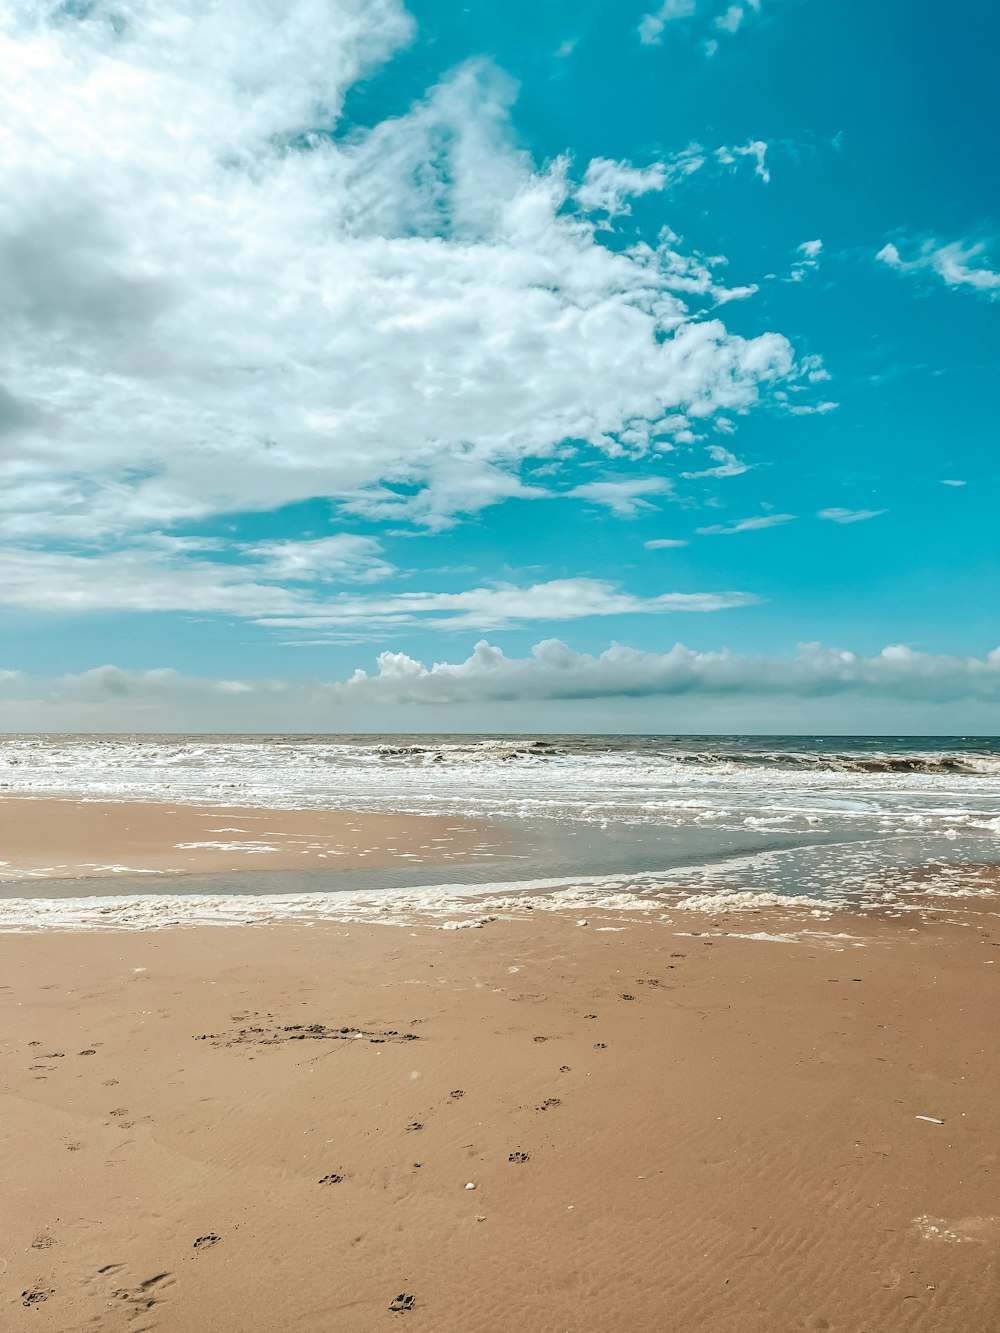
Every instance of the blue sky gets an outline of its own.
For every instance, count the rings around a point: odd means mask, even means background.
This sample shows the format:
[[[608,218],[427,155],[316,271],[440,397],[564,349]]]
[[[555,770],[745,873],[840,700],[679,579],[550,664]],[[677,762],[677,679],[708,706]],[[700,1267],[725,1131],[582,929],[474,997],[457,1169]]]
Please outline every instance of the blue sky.
[[[996,169],[998,14],[985,4],[885,6],[793,0],[669,0],[664,4],[318,0],[61,4],[16,0],[0,21],[0,53],[14,76],[0,96],[7,187],[0,205],[0,320],[6,351],[0,383],[0,722],[7,727],[505,728],[995,730],[1000,687],[996,444],[1000,215]],[[613,655],[616,642],[643,656],[642,668]],[[531,652],[558,638],[566,658]],[[504,657],[472,653],[483,639]]]

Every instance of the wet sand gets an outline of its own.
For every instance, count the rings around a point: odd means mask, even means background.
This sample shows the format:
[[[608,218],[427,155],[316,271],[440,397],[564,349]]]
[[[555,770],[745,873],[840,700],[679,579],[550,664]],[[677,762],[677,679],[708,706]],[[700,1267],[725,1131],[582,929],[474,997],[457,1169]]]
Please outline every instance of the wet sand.
[[[827,921],[777,913],[649,918],[533,912],[450,933],[426,925],[289,925],[0,935],[2,1174],[2,1326],[6,1329],[253,1333],[273,1330],[584,1333],[783,1333],[787,1330],[964,1333],[1000,1327],[999,1066],[996,1057],[1000,923],[987,900],[944,906],[935,918],[838,915]]]
[[[290,810],[141,802],[79,801],[4,795],[0,800],[0,881],[27,878],[103,878],[130,872],[160,874],[220,873],[235,870],[292,870],[419,865],[496,851],[497,835],[461,818],[319,809]]]

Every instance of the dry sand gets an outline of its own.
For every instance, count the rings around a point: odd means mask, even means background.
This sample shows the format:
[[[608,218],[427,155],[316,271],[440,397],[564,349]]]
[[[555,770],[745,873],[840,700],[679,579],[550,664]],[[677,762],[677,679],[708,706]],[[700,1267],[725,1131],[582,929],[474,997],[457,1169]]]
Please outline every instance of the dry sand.
[[[0,879],[106,877],[124,873],[209,873],[236,870],[336,869],[414,865],[497,851],[498,837],[461,818],[329,810],[284,810],[141,802],[79,801],[4,795],[0,800]]]
[[[984,1333],[1000,1327],[997,1007],[1000,931],[981,903],[932,922],[838,917],[794,939],[804,921],[765,913],[728,919],[680,913],[671,921],[532,913],[449,934],[430,927],[303,925],[0,936],[2,1176],[1,1321],[4,1329],[243,1333],[426,1330],[430,1333],[729,1333],[823,1329],[854,1333]],[[792,934],[791,942],[746,935]]]

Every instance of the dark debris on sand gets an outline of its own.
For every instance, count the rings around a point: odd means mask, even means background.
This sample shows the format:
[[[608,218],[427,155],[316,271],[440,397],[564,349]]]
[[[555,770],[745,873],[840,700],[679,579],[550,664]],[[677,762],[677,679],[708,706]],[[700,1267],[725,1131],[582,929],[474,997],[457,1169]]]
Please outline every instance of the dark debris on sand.
[[[414,1042],[421,1038],[415,1033],[402,1033],[396,1030],[377,1031],[350,1026],[335,1027],[320,1023],[306,1024],[279,1024],[272,1021],[249,1025],[226,1032],[195,1035],[194,1040],[210,1042],[215,1047],[229,1047],[242,1044],[263,1045],[275,1045],[295,1041],[328,1041],[365,1040],[373,1044]]]

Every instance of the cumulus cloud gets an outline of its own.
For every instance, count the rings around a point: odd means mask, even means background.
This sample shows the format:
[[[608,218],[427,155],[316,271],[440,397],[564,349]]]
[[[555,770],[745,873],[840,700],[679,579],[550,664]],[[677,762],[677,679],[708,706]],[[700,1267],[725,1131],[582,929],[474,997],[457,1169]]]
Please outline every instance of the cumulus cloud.
[[[700,535],[725,535],[768,528],[784,524],[794,520],[796,515],[778,513],[746,518],[723,524],[710,525],[698,528],[696,532]]]
[[[748,697],[784,696],[811,699],[841,695],[935,703],[956,700],[1000,701],[1000,647],[980,658],[921,653],[896,644],[868,657],[818,644],[802,645],[794,658],[693,651],[679,643],[665,653],[645,652],[615,643],[598,655],[578,652],[556,638],[537,643],[525,658],[510,658],[485,639],[477,643],[468,659],[428,665],[402,652],[381,652],[372,675],[360,668],[347,678],[335,681],[220,680],[186,677],[170,669],[127,671],[111,665],[51,680],[0,671],[0,703],[36,700],[83,704],[112,700],[121,707],[165,705],[175,710],[198,698],[225,714],[226,702],[263,709],[297,699],[323,718],[350,716],[350,710],[367,705],[452,705],[508,701],[652,698],[659,696]]]
[[[993,300],[1000,298],[1000,273],[990,263],[986,246],[983,242],[964,240],[945,243],[931,238],[911,247],[912,258],[904,258],[896,244],[889,242],[876,254],[876,260],[902,273],[937,278],[951,289],[968,288]]]
[[[127,539],[136,531],[327,496],[364,516],[392,515],[436,527],[510,496],[545,493],[519,479],[526,459],[562,459],[578,449],[638,455],[669,433],[668,420],[745,412],[798,374],[791,346],[778,331],[741,337],[707,314],[730,294],[704,258],[686,253],[669,230],[655,244],[610,242],[605,230],[635,194],[658,188],[671,169],[599,160],[583,167],[579,187],[566,159],[539,168],[519,145],[512,121],[514,83],[487,61],[462,64],[399,116],[361,130],[343,119],[346,94],[411,40],[415,25],[398,0],[178,0],[166,8],[145,0],[55,6],[12,0],[0,18],[0,131],[6,183],[0,201],[0,327],[8,350],[0,399],[0,538]],[[723,150],[728,161],[747,152],[762,171],[762,148]]]
[[[381,653],[374,677],[359,669],[347,682],[327,687],[340,697],[367,695],[396,702],[452,702],[516,698],[582,698],[693,693],[793,694],[807,697],[844,692],[895,693],[914,699],[971,698],[1000,699],[1000,648],[979,659],[919,653],[901,645],[890,646],[869,658],[816,644],[804,645],[793,660],[747,656],[725,652],[696,652],[678,644],[667,653],[650,653],[615,644],[598,656],[576,652],[558,639],[550,639],[535,645],[527,659],[509,659],[497,648],[482,640],[465,662],[426,665],[400,653]]]

